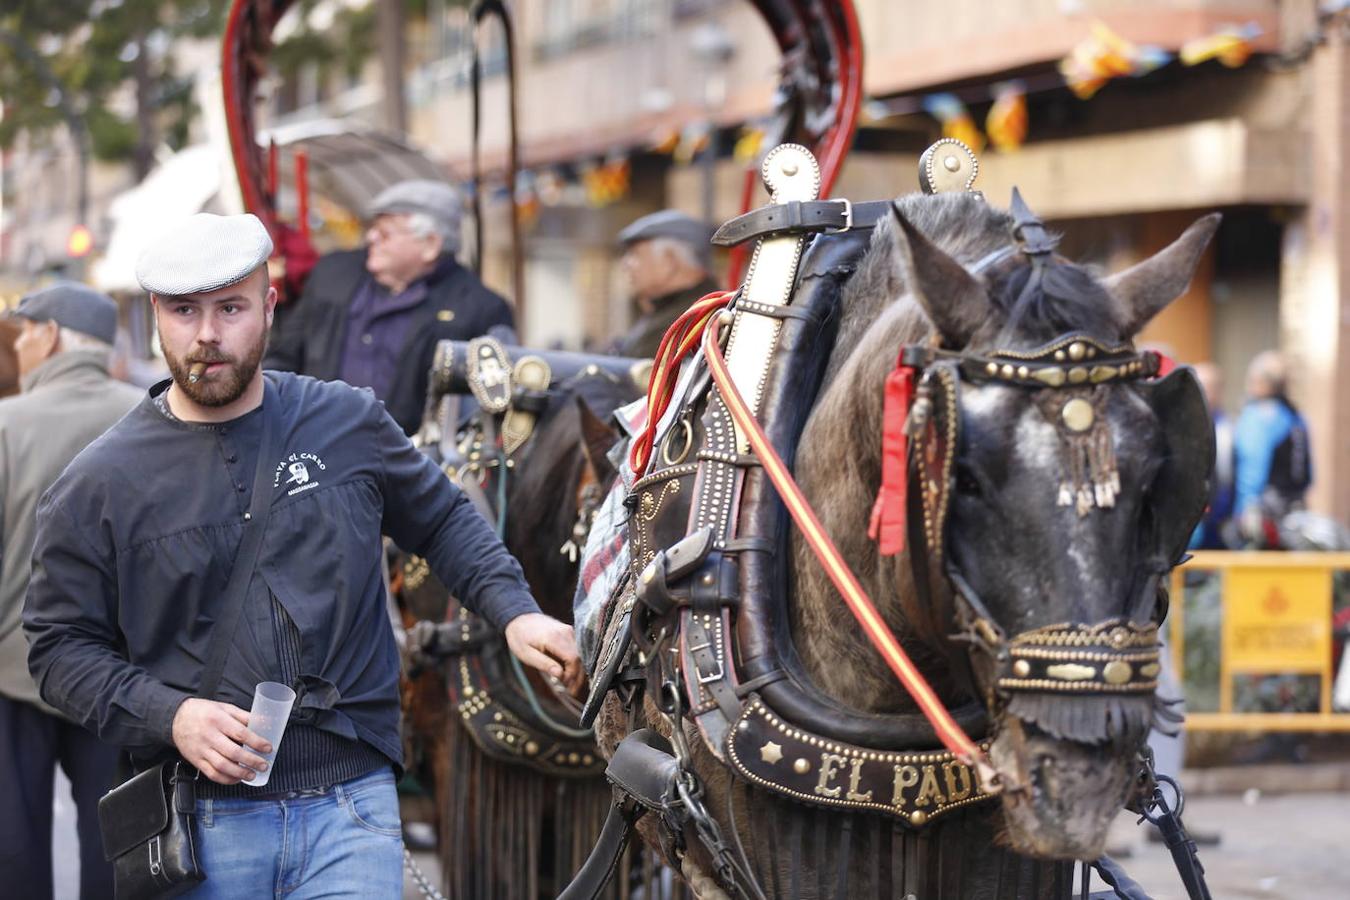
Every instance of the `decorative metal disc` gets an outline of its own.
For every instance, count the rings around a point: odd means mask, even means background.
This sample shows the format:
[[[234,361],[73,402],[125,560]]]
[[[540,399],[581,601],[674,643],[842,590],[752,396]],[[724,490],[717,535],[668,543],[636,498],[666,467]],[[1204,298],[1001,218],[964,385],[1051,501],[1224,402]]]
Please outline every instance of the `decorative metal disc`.
[[[964,143],[953,138],[943,138],[930,146],[922,155],[919,162],[919,181],[924,194],[970,191],[978,175],[979,165],[975,153]]]
[[[1083,398],[1073,398],[1065,403],[1061,413],[1064,424],[1073,432],[1081,433],[1086,431],[1092,427],[1095,416],[1092,404]]]

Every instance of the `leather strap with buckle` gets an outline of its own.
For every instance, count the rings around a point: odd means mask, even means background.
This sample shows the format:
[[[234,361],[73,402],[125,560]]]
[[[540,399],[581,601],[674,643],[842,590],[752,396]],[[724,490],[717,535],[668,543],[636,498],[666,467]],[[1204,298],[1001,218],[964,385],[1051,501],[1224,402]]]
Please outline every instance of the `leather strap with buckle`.
[[[732,219],[721,226],[713,235],[712,243],[719,246],[731,247],[755,238],[788,233],[839,232],[858,229],[869,229],[890,215],[891,201],[873,201],[853,203],[846,199],[793,201],[765,206]]]

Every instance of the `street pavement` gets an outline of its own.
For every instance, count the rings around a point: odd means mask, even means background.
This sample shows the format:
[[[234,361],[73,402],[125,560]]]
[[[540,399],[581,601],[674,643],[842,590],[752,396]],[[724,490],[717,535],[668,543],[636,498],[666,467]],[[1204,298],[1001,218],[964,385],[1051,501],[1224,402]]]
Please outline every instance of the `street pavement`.
[[[1277,794],[1252,790],[1243,795],[1192,796],[1188,798],[1184,818],[1187,828],[1197,833],[1218,833],[1220,844],[1199,848],[1212,896],[1226,900],[1249,898],[1279,898],[1283,900],[1317,900],[1350,896],[1344,868],[1350,836],[1350,793],[1334,792]],[[1123,813],[1113,828],[1108,848],[1117,861],[1155,900],[1186,900],[1166,847],[1146,840],[1145,826],[1135,826],[1135,817]],[[78,892],[74,813],[68,784],[58,770],[54,828],[56,870],[56,900],[76,900]],[[435,854],[417,854],[417,859],[428,875],[439,882]],[[407,878],[404,897],[415,900],[421,895]],[[1094,891],[1105,887],[1094,881]]]
[[[1277,795],[1251,790],[1245,794],[1188,797],[1183,822],[1194,834],[1219,834],[1219,845],[1199,847],[1199,857],[1214,898],[1281,898],[1285,900],[1317,900],[1350,896],[1344,867],[1350,835],[1350,793],[1293,793]],[[1168,851],[1162,844],[1147,841],[1146,826],[1135,826],[1136,817],[1125,813],[1114,825],[1108,849],[1125,870],[1155,900],[1187,900]],[[1094,891],[1106,887],[1094,880]]]

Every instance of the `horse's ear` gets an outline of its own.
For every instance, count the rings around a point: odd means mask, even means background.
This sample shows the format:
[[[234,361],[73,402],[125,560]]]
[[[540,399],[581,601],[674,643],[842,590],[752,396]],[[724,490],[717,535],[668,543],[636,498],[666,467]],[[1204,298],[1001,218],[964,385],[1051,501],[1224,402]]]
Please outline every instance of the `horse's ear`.
[[[603,481],[616,472],[607,455],[620,436],[618,432],[603,422],[580,396],[574,396],[579,419],[582,437],[582,449],[588,464],[597,479]]]
[[[1196,221],[1172,244],[1148,259],[1103,280],[1103,285],[1120,304],[1124,337],[1133,337],[1159,312],[1183,293],[1191,281],[1203,253],[1217,229],[1222,217],[1220,213],[1211,213]]]
[[[912,225],[896,205],[891,204],[896,226],[893,230],[904,267],[907,285],[941,335],[945,345],[956,348],[965,347],[990,310],[984,286],[958,262],[942,251]]]

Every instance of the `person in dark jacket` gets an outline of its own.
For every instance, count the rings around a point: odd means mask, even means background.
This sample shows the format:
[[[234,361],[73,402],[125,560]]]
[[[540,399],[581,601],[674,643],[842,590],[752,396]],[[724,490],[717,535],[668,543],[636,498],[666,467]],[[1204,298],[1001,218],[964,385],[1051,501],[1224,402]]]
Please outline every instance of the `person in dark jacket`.
[[[618,239],[624,250],[621,266],[630,284],[640,315],[627,332],[615,341],[611,349],[617,355],[644,358],[654,357],[665,332],[692,303],[717,288],[710,273],[711,227],[671,208],[639,218],[620,232]]]
[[[421,423],[436,343],[442,339],[465,340],[489,333],[514,335],[512,307],[454,259],[460,247],[461,199],[452,186],[436,181],[417,180],[398,183],[379,194],[372,206],[366,249],[329,254],[314,267],[298,300],[278,307],[265,367],[371,388],[407,434],[413,434]]]
[[[21,628],[21,615],[29,581],[39,499],[66,466],[85,447],[140,401],[140,391],[109,376],[118,308],[110,298],[80,284],[59,283],[24,297],[14,314],[23,325],[16,346],[22,393],[0,401],[0,768],[8,774],[12,788],[0,791],[0,885],[22,886],[23,896],[41,900],[53,897],[52,826],[55,770],[58,762],[70,780],[77,817],[81,900],[113,897],[112,870],[104,857],[98,829],[97,802],[113,783],[117,751],[43,702],[27,668],[28,646]]]
[[[199,770],[197,813],[198,851],[208,877],[193,897],[256,897],[303,888],[307,896],[400,897],[402,854],[394,773],[402,766],[397,650],[384,599],[381,533],[424,559],[459,600],[503,631],[511,651],[524,662],[576,686],[580,673],[571,628],[540,613],[513,558],[464,494],[416,449],[369,390],[259,368],[276,297],[264,269],[272,242],[256,217],[201,214],[153,244],[137,265],[140,283],[152,296],[160,341],[173,378],[155,385],[124,419],[75,458],[39,506],[33,574],[22,623],[30,643],[29,667],[45,702],[144,760],[174,751]],[[256,477],[269,493],[270,512],[218,687],[212,696],[198,696],[207,650],[250,511]],[[248,728],[252,693],[263,680],[291,684],[298,697],[271,767],[260,757],[273,748]],[[274,425],[276,456],[260,458],[265,415]],[[265,789],[247,784],[266,767],[272,770]]]

